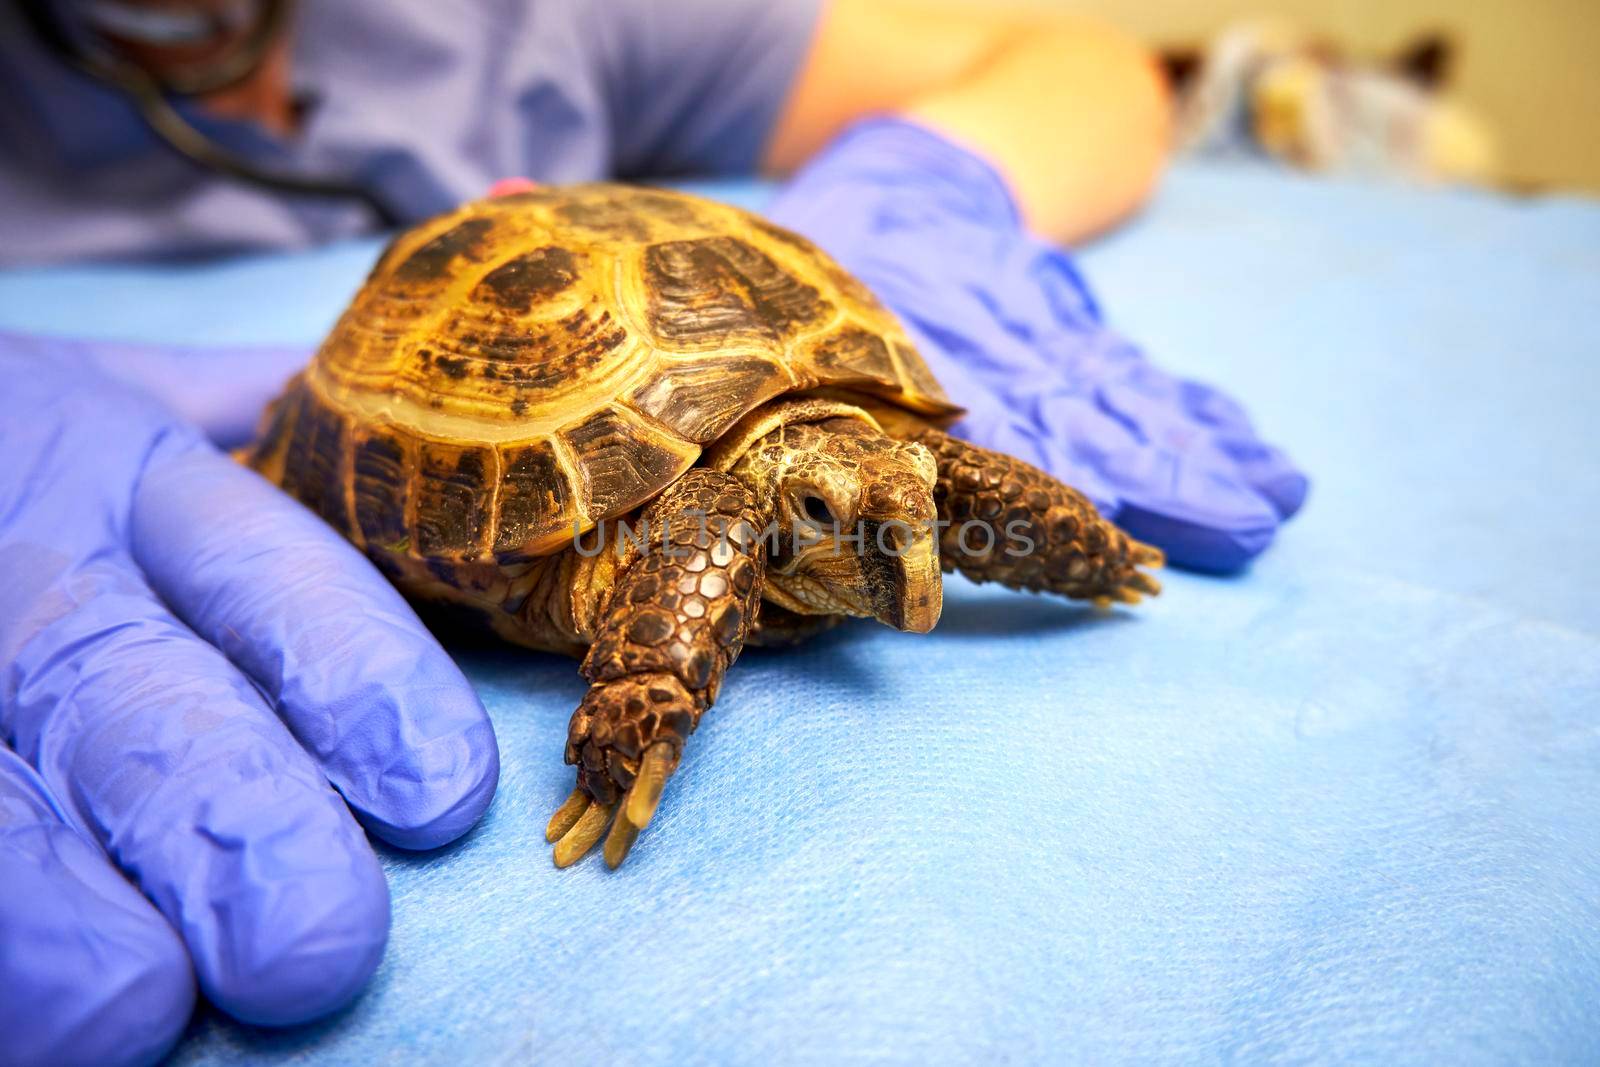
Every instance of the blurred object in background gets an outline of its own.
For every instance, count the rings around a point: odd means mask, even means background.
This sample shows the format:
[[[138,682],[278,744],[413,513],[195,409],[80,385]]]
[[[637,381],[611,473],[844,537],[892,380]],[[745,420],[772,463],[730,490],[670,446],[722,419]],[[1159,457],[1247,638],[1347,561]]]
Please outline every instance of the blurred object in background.
[[[1389,61],[1363,61],[1347,55],[1336,44],[1282,21],[1251,21],[1230,26],[1201,50],[1169,50],[1164,57],[1180,102],[1175,144],[1180,152],[1208,156],[1258,154],[1306,170],[1384,175],[1419,181],[1486,182],[1498,177],[1494,139],[1487,125],[1472,112],[1444,95],[1452,54],[1449,39],[1436,35],[1423,37]]]

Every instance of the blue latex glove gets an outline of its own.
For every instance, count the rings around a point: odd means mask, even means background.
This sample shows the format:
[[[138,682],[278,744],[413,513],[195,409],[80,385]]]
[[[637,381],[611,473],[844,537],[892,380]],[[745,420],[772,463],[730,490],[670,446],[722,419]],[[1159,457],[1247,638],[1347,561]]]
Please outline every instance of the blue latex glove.
[[[472,688],[390,585],[317,517],[214,449],[201,434],[137,390],[113,381],[71,347],[0,338],[0,750],[0,1063],[139,1063],[157,1060],[179,1036],[193,1006],[195,985],[220,1008],[250,1023],[290,1024],[332,1011],[356,996],[378,963],[388,933],[389,903],[383,873],[362,828],[401,848],[425,849],[449,842],[472,826],[491,800],[499,772],[494,732]]]
[[[854,126],[796,175],[769,209],[773,219],[812,238],[861,279],[900,317],[951,396],[970,411],[956,431],[976,442],[1023,458],[1080,489],[1130,533],[1163,548],[1177,565],[1212,571],[1235,571],[1267,547],[1278,528],[1303,503],[1308,481],[1281,453],[1259,440],[1239,405],[1213,388],[1164,373],[1104,324],[1099,309],[1067,253],[1026,233],[1006,185],[985,161],[922,127],[896,119],[876,119]]]

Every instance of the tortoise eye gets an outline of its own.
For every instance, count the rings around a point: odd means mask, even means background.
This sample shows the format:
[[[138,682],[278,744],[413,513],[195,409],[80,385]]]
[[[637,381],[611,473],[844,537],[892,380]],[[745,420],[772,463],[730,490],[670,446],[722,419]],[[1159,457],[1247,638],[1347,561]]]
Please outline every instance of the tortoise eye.
[[[804,513],[809,520],[821,526],[832,526],[837,523],[837,519],[825,501],[820,496],[809,494],[803,498],[802,503]]]

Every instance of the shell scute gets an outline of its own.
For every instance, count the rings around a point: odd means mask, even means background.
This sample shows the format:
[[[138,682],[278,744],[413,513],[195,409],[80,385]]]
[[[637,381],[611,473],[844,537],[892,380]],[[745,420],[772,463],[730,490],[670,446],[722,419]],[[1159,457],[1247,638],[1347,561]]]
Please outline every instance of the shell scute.
[[[602,184],[570,187],[567,196],[559,198],[553,213],[562,223],[601,239],[640,242],[648,241],[657,230],[716,229],[719,223],[718,215],[705,210],[700,202],[678,194],[644,188]]]
[[[475,383],[453,391],[475,401],[503,397],[509,403],[515,390],[525,402],[535,402],[539,392],[583,384],[584,376],[600,371],[609,363],[627,359],[628,330],[605,308],[588,302],[554,321],[514,322],[463,310],[444,320],[443,333],[450,343],[448,356],[443,349],[434,352],[431,359],[443,374],[459,379],[474,375],[487,382],[507,382],[508,390]],[[433,376],[427,374],[426,359],[420,358],[418,386],[426,387]]]
[[[739,237],[722,235],[654,244],[645,251],[644,271],[650,328],[664,348],[725,347],[742,343],[781,344],[805,328],[823,325],[833,318],[837,310],[815,287],[780,267],[772,258]]]
[[[897,362],[905,380],[909,381],[915,391],[927,396],[943,396],[942,390],[937,380],[916,351],[909,343],[903,340],[898,340],[892,343]]]
[[[493,483],[499,476],[495,450],[479,446],[423,441],[419,450],[415,492],[415,546],[423,557],[474,558],[485,546],[490,520]]]
[[[836,374],[839,384],[874,383],[894,379],[896,369],[887,345],[881,336],[855,325],[850,325],[818,338],[811,347],[811,357],[819,367]]]
[[[710,361],[690,358],[661,360],[654,371],[627,398],[630,405],[692,442],[704,444],[713,440],[754,405],[781,394],[791,383],[789,373],[772,359],[754,352]]]
[[[410,531],[406,516],[410,488],[409,477],[412,464],[408,442],[404,436],[378,428],[357,444],[353,464],[355,510],[362,539],[366,544],[393,548],[409,542]]]
[[[561,464],[550,441],[538,441],[524,446],[507,448],[502,453],[502,478],[497,522],[493,550],[501,559],[512,559],[536,549],[543,540],[551,540],[551,531],[562,532],[572,529],[576,521],[575,496],[569,473]]]
[[[584,266],[582,255],[559,245],[548,245],[514,256],[490,271],[471,291],[469,298],[477,302],[491,304],[504,311],[522,314],[530,313],[536,305],[549,300],[572,286],[577,280]]]
[[[443,233],[431,239],[413,251],[394,267],[393,276],[397,282],[406,283],[449,281],[456,261],[463,257],[474,260],[481,260],[488,244],[487,239],[493,228],[493,221],[485,218],[468,218]]]
[[[581,510],[591,520],[621,514],[646,501],[689,468],[700,451],[688,441],[675,441],[646,426],[638,416],[619,406],[610,406],[557,434],[572,455],[581,456]]]
[[[302,400],[291,414],[294,419],[284,458],[284,487],[340,531],[349,531],[353,525],[345,493],[342,468],[349,432],[348,421],[337,412]]]

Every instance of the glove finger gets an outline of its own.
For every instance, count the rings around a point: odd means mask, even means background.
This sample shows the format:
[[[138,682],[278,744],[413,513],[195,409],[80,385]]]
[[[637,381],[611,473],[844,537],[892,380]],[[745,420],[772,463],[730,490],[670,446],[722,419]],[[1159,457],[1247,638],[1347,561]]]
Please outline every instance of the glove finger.
[[[1302,506],[1309,488],[1308,478],[1281,451],[1261,440],[1242,406],[1221,391],[1195,381],[1174,378],[1146,364],[1135,377],[1137,386],[1147,394],[1161,396],[1173,416],[1205,428],[1212,446],[1232,464],[1239,478],[1274,507],[1281,521],[1291,518]],[[1170,383],[1170,392],[1156,387],[1161,378]]]
[[[1280,524],[1277,513],[1268,502],[1228,472],[1185,461],[1182,455],[1150,449],[1120,457],[1112,466],[1122,503],[1114,521],[1132,536],[1163,549],[1172,565],[1205,572],[1230,573],[1241,569],[1270,545]]]
[[[257,681],[286,723],[369,829],[394,845],[416,849],[435,848],[458,837],[475,823],[493,798],[498,776],[498,752],[492,726],[473,688],[397,592],[358,552],[309,511],[252,473],[209,449],[191,449],[152,461],[133,506],[133,552],[152,585],[180,617]]]
[[[149,1064],[159,1061],[180,1037],[195,1002],[194,980],[182,942],[161,914],[112,868],[98,848],[63,821],[33,770],[8,749],[0,746],[0,863],[5,889],[0,894],[0,978],[0,1062],[7,1064]]]
[[[1175,561],[1206,570],[1233,571],[1268,546],[1276,526],[1296,512],[1307,493],[1307,480],[1282,454],[1259,440],[1238,408],[1219,393],[1176,380],[1152,368],[1122,380],[1105,384],[1096,391],[1097,408],[1122,425],[1141,446],[1102,464],[1126,500],[1140,501],[1143,511],[1164,513],[1165,521],[1151,528],[1153,535],[1177,537],[1171,545],[1157,541]],[[1193,387],[1209,393],[1212,419],[1198,421],[1189,405],[1180,401]],[[1160,495],[1167,486],[1182,486],[1185,496],[1162,500]]]
[[[1167,427],[1163,433],[1168,440],[1198,438],[1231,465],[1238,479],[1273,505],[1281,522],[1300,510],[1310,486],[1305,475],[1282,452],[1258,438],[1249,417],[1233,398],[1201,383],[1177,378],[1146,364],[1122,384],[1101,390],[1102,403],[1117,409],[1124,418],[1140,418]]]
[[[1273,505],[1281,520],[1287,520],[1297,513],[1303,505],[1309,489],[1309,479],[1280,451],[1249,434],[1240,436],[1220,434],[1216,439],[1217,448],[1232,460],[1242,480]]]
[[[1302,504],[1309,486],[1306,478],[1280,451],[1258,439],[1242,410],[1220,393],[1192,382],[1182,382],[1145,365],[1127,379],[1102,385],[1097,392],[1100,407],[1130,428],[1137,436],[1158,446],[1187,454],[1190,462],[1218,468],[1227,480],[1242,483],[1273,506],[1280,522],[1292,516]],[[1204,418],[1195,417],[1197,406],[1206,413]]]
[[[389,926],[387,886],[369,843],[325,778],[244,676],[215,649],[198,640],[162,607],[126,560],[103,556],[41,590],[21,589],[28,616],[19,621],[30,635],[9,669],[16,691],[2,712],[14,749],[35,766],[76,827],[99,843],[179,931],[205,994],[222,1009],[249,1022],[278,1025],[305,1021],[340,1007],[360,990],[379,962]],[[56,571],[48,558],[28,561],[15,545],[9,560],[22,585],[30,574]]]
[[[109,377],[135,387],[160,401],[184,420],[201,428],[210,439],[228,447],[249,440],[265,406],[304,365],[309,354],[304,346],[177,346],[60,338],[37,338],[0,331],[0,347],[32,353],[51,361],[53,366],[94,364]]]
[[[285,382],[304,366],[310,352],[304,347],[191,347],[96,344],[91,345],[91,355],[109,374],[157,396],[179,416],[199,427],[211,440],[226,448],[250,441],[266,404],[281,391]]]
[[[1226,394],[1204,384],[1190,380],[1170,379],[1175,385],[1182,408],[1194,421],[1217,430],[1242,436],[1253,435],[1253,427],[1243,407]]]

